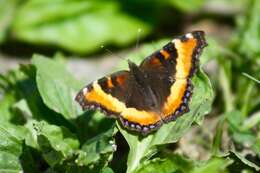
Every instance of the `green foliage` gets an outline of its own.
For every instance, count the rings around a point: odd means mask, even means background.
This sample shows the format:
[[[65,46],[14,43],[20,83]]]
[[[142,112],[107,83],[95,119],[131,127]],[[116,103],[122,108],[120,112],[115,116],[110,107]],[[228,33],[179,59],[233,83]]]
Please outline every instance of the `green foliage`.
[[[143,173],[156,172],[160,173],[181,172],[188,172],[194,167],[194,163],[192,161],[185,158],[184,157],[177,154],[165,154],[160,158],[154,158],[150,160],[145,162],[141,165],[139,167],[135,172],[138,173]]]
[[[155,158],[151,160],[140,166],[140,168],[135,172],[138,173],[147,173],[151,172],[166,173],[209,173],[207,172],[216,173],[228,173],[228,171],[227,167],[231,164],[232,164],[232,160],[223,158],[213,158],[205,162],[195,163],[195,162],[184,157],[176,154],[166,154],[166,156],[162,156],[162,158]]]
[[[120,11],[118,3],[111,1],[110,2],[104,1],[83,1],[85,0],[77,1],[73,0],[61,1],[57,0],[39,1],[32,0],[25,3],[19,10],[13,25],[13,32],[16,38],[25,41],[38,44],[45,44],[47,43],[60,46],[71,51],[81,53],[90,52],[100,48],[100,45],[109,43],[113,43],[117,45],[123,45],[133,41],[136,39],[137,30],[140,28],[143,36],[147,35],[150,29],[149,25]]]
[[[167,17],[167,13],[162,13],[162,11],[174,11],[176,8],[181,11],[198,11],[204,3],[204,0],[191,0],[187,1],[165,0],[124,1],[111,0],[107,1],[101,0],[94,0],[90,1],[80,0],[44,0],[30,0],[26,1],[16,0],[0,0],[0,43],[7,39],[12,39],[40,46],[44,45],[55,46],[73,52],[81,54],[90,53],[100,50],[100,45],[126,46],[135,41],[138,34],[140,38],[148,36],[155,30],[158,24],[157,20],[164,21]],[[169,9],[167,7],[174,7]]]
[[[240,28],[238,29],[241,29],[240,36],[241,36],[239,45],[241,54],[245,54],[249,58],[258,58],[260,52],[259,49],[258,45],[260,44],[260,36],[259,38],[260,30],[259,32],[260,22],[259,14],[260,6],[260,2],[256,0],[250,2],[249,5],[249,9],[251,10],[248,10],[247,14],[239,19]]]
[[[76,80],[70,73],[66,71],[65,67],[60,62],[56,61],[52,61],[44,57],[39,55],[35,55],[32,60],[32,62],[35,66],[37,70],[36,71],[36,80],[38,89],[44,103],[51,109],[57,112],[62,114],[67,119],[72,119],[77,117],[81,112],[77,107],[75,102],[74,97],[76,93],[82,86],[79,81]]]
[[[0,149],[1,157],[0,168],[1,172],[11,172],[12,171],[17,172],[28,169],[28,164],[46,164],[48,165],[49,171],[54,170],[71,170],[75,171],[86,170],[93,170],[95,168],[101,169],[106,166],[112,155],[115,150],[114,132],[113,128],[91,139],[81,137],[82,133],[81,129],[76,127],[78,123],[77,117],[88,116],[92,114],[83,114],[73,100],[77,90],[82,86],[65,68],[63,63],[59,60],[51,60],[46,57],[35,55],[32,60],[33,65],[23,65],[18,69],[10,72],[5,76],[1,76],[2,90],[6,93],[0,102],[1,112],[1,125],[0,127],[2,143]],[[91,122],[95,124],[100,121],[94,115],[93,120],[89,119],[89,124],[85,123],[80,125],[85,125],[84,129],[93,128]],[[39,168],[35,167],[34,170],[41,171],[40,166]],[[33,161],[36,156],[40,160]],[[93,129],[97,131],[101,130]]]
[[[96,134],[91,138],[92,134],[82,137],[82,129],[78,128],[79,121],[87,120],[79,118],[82,116],[93,116],[88,121],[96,124],[101,122],[102,118],[98,120],[99,115],[89,112],[85,115],[80,110],[73,100],[76,93],[82,86],[65,68],[61,59],[57,56],[52,60],[40,55],[34,55],[32,61],[32,65],[23,65],[18,69],[3,77],[3,85],[7,93],[1,102],[3,109],[3,113],[7,114],[4,121],[11,124],[12,116],[22,116],[21,121],[17,122],[23,125],[22,128],[25,128],[27,135],[22,136],[21,140],[25,141],[23,146],[21,141],[18,146],[28,153],[29,152],[26,148],[31,147],[40,152],[42,159],[50,168],[50,170],[70,169],[77,170],[100,170],[108,165],[116,148],[116,145],[113,137],[116,132],[112,126],[109,131]],[[175,142],[190,128],[193,122],[199,122],[205,114],[209,113],[213,96],[212,89],[209,80],[205,74],[200,70],[193,80],[195,87],[193,100],[190,106],[191,112],[181,117],[177,121],[165,125],[157,132],[141,140],[139,135],[134,135],[127,131],[118,127],[130,146],[130,152],[128,158],[128,172],[132,172],[138,168],[140,162],[149,161],[148,158],[158,151],[157,146]],[[91,130],[91,123],[83,123],[83,126],[88,126]],[[28,81],[31,86],[30,91],[27,87]],[[173,131],[176,133],[168,133],[168,131]],[[17,115],[12,115],[16,112]],[[100,129],[95,130],[100,132]],[[21,154],[26,156],[26,153]]]
[[[180,19],[185,20],[185,24],[191,17],[194,21],[215,20],[221,23],[235,19],[231,26],[233,32],[226,44],[220,43],[213,35],[206,38],[209,45],[205,50],[200,58],[201,67],[192,80],[194,85],[194,91],[190,107],[190,112],[180,117],[176,121],[165,124],[157,131],[144,137],[123,128],[113,119],[109,119],[99,112],[91,111],[83,112],[78,104],[74,100],[76,93],[83,87],[83,83],[77,80],[66,68],[66,62],[61,54],[50,57],[44,55],[36,54],[32,57],[31,63],[23,64],[5,74],[0,74],[0,172],[8,173],[15,172],[66,172],[115,173],[119,172],[138,173],[154,172],[165,173],[224,173],[239,172],[248,173],[260,171],[260,84],[260,56],[259,48],[260,36],[259,32],[260,20],[258,12],[260,8],[260,3],[256,0],[239,1],[191,0],[187,1],[167,0],[122,1],[112,0],[107,1],[101,0],[86,1],[82,0],[0,0],[0,43],[8,46],[8,41],[20,41],[34,45],[46,45],[58,49],[57,47],[79,54],[97,51],[103,45],[110,45],[118,47],[123,47],[134,42],[141,28],[140,37],[144,38],[155,31],[159,33],[151,38],[161,37],[160,29],[163,25],[166,30],[177,29],[170,32],[178,32],[184,28],[178,23]],[[170,39],[161,39],[155,43],[151,42],[128,55],[129,59],[139,64],[144,58],[156,49],[160,49]],[[223,15],[203,14],[203,9],[217,2],[225,6],[235,5],[242,8],[238,15],[230,15],[232,12]],[[192,132],[188,138],[195,138],[190,142],[196,147],[184,152],[183,146],[188,146],[186,132]],[[201,146],[205,151],[197,159],[192,155],[194,151],[200,152]],[[127,62],[122,60],[117,69],[127,69]],[[212,119],[218,122],[214,128],[210,123]],[[215,134],[209,131],[213,128]],[[205,128],[208,136],[204,134]],[[199,129],[197,134],[194,129]],[[202,122],[206,118],[206,123]]]
[[[203,6],[205,0],[191,0],[181,1],[175,0],[171,0],[169,1],[173,4],[172,5],[181,10],[186,11],[195,11],[202,7],[202,4]]]
[[[19,157],[22,151],[22,141],[20,140],[20,136],[18,136],[17,132],[13,132],[21,129],[14,127],[10,128],[10,126],[5,126],[1,125],[0,128],[0,172],[7,172],[5,173],[12,172],[19,172],[23,170],[19,161]]]
[[[14,13],[16,8],[16,3],[17,5],[18,0],[1,0],[0,3],[0,43],[2,43],[5,39],[8,28],[12,21]]]

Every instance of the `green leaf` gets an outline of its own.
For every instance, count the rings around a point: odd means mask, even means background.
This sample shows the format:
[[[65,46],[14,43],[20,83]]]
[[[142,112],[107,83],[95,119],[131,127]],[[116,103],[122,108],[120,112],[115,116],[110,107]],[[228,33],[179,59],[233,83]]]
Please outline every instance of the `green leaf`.
[[[240,20],[240,27],[239,25],[240,32],[238,36],[238,44],[240,48],[238,50],[242,53],[246,55],[250,58],[252,59],[257,58],[257,53],[259,56],[260,51],[258,46],[260,43],[260,29],[259,31],[260,25],[259,11],[260,9],[260,1],[256,0],[251,0],[249,4],[251,5],[249,7],[246,11],[245,9],[246,13]]]
[[[106,166],[108,162],[112,159],[112,153],[116,151],[116,147],[115,143],[114,136],[117,131],[114,127],[106,132],[99,135],[85,142],[82,147],[79,153],[79,156],[76,162],[79,165],[83,165],[92,167],[92,169],[97,169],[101,169],[105,166]]]
[[[15,12],[17,3],[20,0],[1,0],[0,3],[0,43],[1,43],[5,40],[6,36],[6,33],[9,27],[10,26],[13,19],[14,13]]]
[[[151,160],[149,160],[145,162],[141,165],[139,167],[135,173],[148,173],[152,172],[163,173],[186,173],[190,171],[193,167],[194,166],[193,162],[187,159],[180,155],[176,154],[167,154],[165,158],[165,156],[162,158],[155,158]]]
[[[103,169],[102,168],[102,173],[114,173],[114,172],[111,168],[107,167]]]
[[[260,124],[260,112],[257,112],[255,113],[249,117],[244,121],[242,126],[242,130],[247,130],[251,129],[256,126]]]
[[[12,70],[5,75],[0,77],[0,79],[4,87],[5,95],[9,97],[13,97],[13,103],[6,105],[5,110],[9,112],[11,117],[5,119],[14,123],[21,124],[25,123],[24,121],[31,118],[48,120],[48,122],[52,122],[59,123],[65,121],[60,114],[56,113],[45,106],[43,102],[37,89],[36,83],[35,78],[36,80],[36,71],[34,66],[29,64],[27,65],[20,65],[19,69]],[[29,116],[25,115],[23,111],[27,112]],[[15,101],[17,103],[14,105]],[[32,113],[32,118],[30,115]]]
[[[211,159],[205,163],[193,169],[190,173],[228,173],[227,166],[229,166],[233,161],[229,159],[219,158],[213,158]]]
[[[72,154],[74,151],[75,150],[79,148],[79,142],[74,134],[72,134],[69,130],[64,127],[61,126],[51,125],[43,121],[39,122],[33,121],[31,122],[34,129],[30,129],[33,131],[35,129],[38,137],[38,145],[41,147],[42,144],[41,141],[45,142],[49,142],[50,146],[54,148],[55,150],[60,152],[64,158]],[[36,132],[31,132],[34,133]]]
[[[189,160],[180,155],[170,153],[165,156],[161,158],[155,158],[151,160],[144,162],[135,173],[148,173],[152,172],[165,173],[213,173],[228,173],[227,169],[226,168],[233,162],[231,159],[219,158],[215,157],[210,159],[206,161],[201,162],[197,161],[197,162]]]
[[[218,121],[215,134],[213,140],[212,147],[211,151],[213,155],[217,156],[217,155],[221,154],[222,141],[222,137],[224,130],[224,128],[223,128],[225,124],[226,120],[226,116],[225,114],[221,116]]]
[[[58,164],[61,164],[64,159],[64,157],[62,153],[54,148],[53,147],[47,137],[43,135],[38,135],[37,137],[37,141],[40,148],[42,152],[42,154],[46,162],[52,167],[53,167]]]
[[[15,103],[16,100],[13,94],[11,93],[6,92],[4,97],[0,100],[0,122],[4,123],[5,122],[9,122],[14,116],[11,110],[11,106]]]
[[[183,11],[195,11],[202,7],[202,4],[203,6],[205,0],[188,0],[184,1],[174,0],[170,0],[171,4],[175,7]]]
[[[237,143],[244,144],[246,141],[247,145],[252,145],[255,141],[255,137],[253,133],[248,129],[243,128],[243,124],[244,120],[243,116],[241,112],[237,110],[236,110],[228,113],[226,113],[227,118],[229,126],[228,129],[229,127],[230,134],[234,141],[236,141]]]
[[[260,84],[260,80],[257,79],[250,75],[246,73],[242,73],[243,75],[250,79],[258,84]]]
[[[7,173],[11,173],[16,172],[18,173],[22,171],[22,169],[19,161],[19,157],[22,152],[22,144],[20,134],[21,132],[16,128],[8,125],[2,126],[4,125],[0,125],[0,172]]]
[[[260,158],[260,139],[257,139],[254,145],[253,146],[253,150],[255,151],[259,158]]]
[[[75,118],[82,112],[74,100],[76,93],[82,86],[65,68],[63,64],[57,61],[49,59],[46,57],[38,55],[33,55],[32,63],[36,66],[36,78],[37,86],[44,103],[51,109],[57,112],[62,114],[66,119],[70,120]]]
[[[253,168],[257,171],[260,171],[260,166],[255,163],[251,161],[246,158],[246,153],[241,153],[236,151],[232,151],[231,154],[232,157],[232,154],[237,157],[240,161],[249,167]]]
[[[136,40],[137,32],[139,28],[142,29],[141,36],[147,35],[150,29],[150,26],[136,18],[130,16],[124,13],[120,10],[119,5],[116,1],[100,1],[68,0],[64,1],[56,0],[49,0],[43,1],[29,0],[20,9],[17,13],[16,19],[13,26],[13,33],[17,39],[36,44],[49,44],[56,45],[71,51],[79,53],[88,53],[100,49],[100,46],[106,44],[114,44],[120,46],[125,45]]]

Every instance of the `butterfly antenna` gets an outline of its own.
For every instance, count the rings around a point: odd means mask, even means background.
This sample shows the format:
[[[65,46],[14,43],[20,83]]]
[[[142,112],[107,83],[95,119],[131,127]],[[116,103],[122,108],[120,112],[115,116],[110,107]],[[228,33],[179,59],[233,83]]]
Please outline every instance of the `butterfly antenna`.
[[[105,48],[103,44],[102,46],[100,47],[106,51],[106,52],[115,57],[128,61],[129,60],[125,58],[120,56],[119,55],[114,53],[109,49]]]
[[[142,29],[140,27],[137,32],[137,38],[136,45],[135,49],[137,50],[139,47],[140,39],[140,35],[142,31]]]

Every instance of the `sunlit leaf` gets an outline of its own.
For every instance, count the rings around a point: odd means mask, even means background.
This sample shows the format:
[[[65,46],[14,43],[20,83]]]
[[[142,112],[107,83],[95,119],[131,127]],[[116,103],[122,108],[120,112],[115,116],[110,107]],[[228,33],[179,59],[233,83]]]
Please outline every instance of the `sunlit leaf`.
[[[203,5],[205,0],[188,0],[184,1],[174,0],[170,0],[171,4],[177,8],[184,11],[195,11],[199,9]]]
[[[0,125],[0,172],[7,173],[11,172],[18,173],[22,171],[22,168],[19,161],[19,157],[22,152],[22,143],[20,133],[21,135],[21,129],[16,128],[8,125]]]
[[[36,76],[37,86],[44,103],[51,109],[57,112],[62,114],[66,119],[72,119],[77,117],[81,112],[81,111],[74,100],[76,93],[82,86],[79,81],[76,80],[65,68],[65,66],[57,61],[49,59],[46,57],[38,55],[35,55],[32,60],[32,62],[36,67]]]
[[[10,121],[13,117],[14,116],[12,111],[11,110],[12,105],[14,104],[16,100],[14,95],[12,93],[8,93],[6,92],[4,97],[0,100],[0,122],[2,122],[2,123]]]
[[[48,163],[53,166],[60,163],[68,157],[70,157],[79,147],[79,142],[74,134],[73,134],[67,129],[66,128],[48,124],[47,123],[42,121],[40,122],[33,121],[29,127],[30,127],[31,133],[35,133],[37,136],[37,142],[41,151],[42,151],[43,155],[43,156]]]
[[[94,167],[101,169],[105,166],[107,165],[108,161],[112,159],[112,155],[116,150],[116,145],[114,140],[114,136],[117,131],[113,128],[106,132],[99,135],[85,142],[82,147],[78,158],[76,162],[80,165],[90,166]]]
[[[190,173],[210,173],[208,172],[213,173],[226,173],[230,172],[226,169],[233,161],[229,159],[221,158],[213,158],[203,164],[198,166],[191,171]]]
[[[188,173],[193,168],[194,164],[193,162],[187,159],[180,155],[174,154],[167,154],[165,158],[165,156],[162,158],[156,158],[147,161],[141,165],[139,167],[135,173],[148,173],[152,172],[163,173]]]
[[[107,167],[103,169],[102,168],[102,173],[114,173],[114,172],[111,168]]]
[[[9,27],[10,26],[13,19],[16,8],[17,2],[20,0],[1,0],[0,3],[0,43],[3,42],[6,36],[6,33]]]
[[[255,55],[260,53],[259,47],[258,46],[260,43],[260,30],[259,32],[260,22],[259,14],[260,6],[260,1],[256,0],[251,0],[253,1],[250,1],[248,9],[244,12],[247,13],[241,17],[243,18],[240,18],[240,24],[239,28],[240,30],[238,43],[240,48],[238,51],[248,56],[248,58],[253,58],[251,59],[257,58]]]
[[[77,1],[71,0],[62,1],[58,0],[52,0],[40,1],[30,0],[23,5],[18,12],[13,27],[13,33],[17,39],[37,44],[49,44],[58,46],[74,52],[83,53],[88,53],[100,49],[100,46],[106,44],[114,44],[120,46],[128,44],[130,42],[135,41],[138,29],[142,29],[141,36],[145,35],[149,32],[150,28],[147,24],[122,12],[119,7],[116,1],[87,1],[81,0]]]

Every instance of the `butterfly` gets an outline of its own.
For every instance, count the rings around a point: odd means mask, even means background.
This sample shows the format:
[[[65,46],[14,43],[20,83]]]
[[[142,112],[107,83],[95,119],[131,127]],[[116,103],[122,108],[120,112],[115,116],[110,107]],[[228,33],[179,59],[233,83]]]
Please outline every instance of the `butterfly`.
[[[75,99],[81,106],[85,110],[93,109],[101,111],[110,117],[117,118],[125,128],[139,132],[144,135],[146,135],[160,128],[163,124],[174,120],[182,114],[189,112],[189,107],[188,105],[192,95],[193,87],[191,78],[194,76],[199,65],[199,58],[203,49],[207,44],[205,38],[205,33],[202,31],[194,31],[175,38],[161,49],[153,53],[142,61],[140,66],[129,60],[128,61],[129,70],[124,70],[113,73],[95,81],[84,87],[77,95]]]

